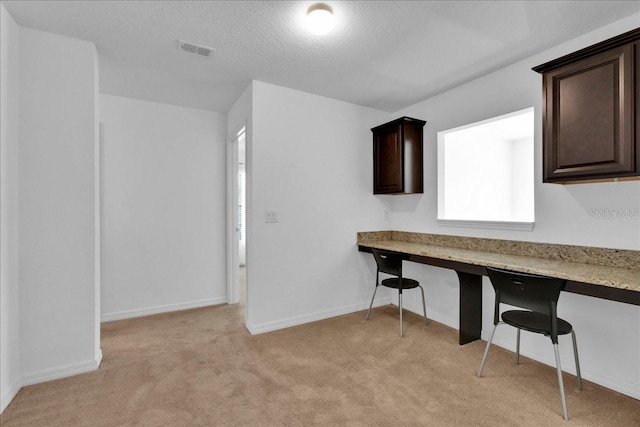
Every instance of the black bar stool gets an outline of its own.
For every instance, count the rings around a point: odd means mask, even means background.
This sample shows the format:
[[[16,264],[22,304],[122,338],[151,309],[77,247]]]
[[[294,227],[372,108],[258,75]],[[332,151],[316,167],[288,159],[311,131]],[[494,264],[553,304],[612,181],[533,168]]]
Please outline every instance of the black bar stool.
[[[558,335],[563,335],[571,333],[577,374],[578,388],[583,390],[575,333],[571,324],[557,316],[557,303],[560,293],[566,284],[566,280],[491,268],[486,268],[496,294],[494,313],[494,327],[486,346],[484,354],[477,376],[481,376],[495,331],[499,324],[509,324],[517,329],[517,336],[515,364],[519,364],[520,330],[524,330],[548,336],[553,342],[557,372],[564,420],[568,419],[558,346]],[[511,310],[503,312],[500,317],[499,307],[501,303],[526,309],[524,310]]]
[[[424,290],[417,280],[403,277],[402,272],[402,262],[409,256],[393,252],[372,248],[372,252],[377,263],[376,284],[370,306],[365,319],[369,319],[377,288],[381,285],[390,288],[397,289],[399,293],[400,336],[403,337],[403,317],[402,298],[403,290],[408,289],[413,289],[419,287],[422,293],[422,301],[424,314],[425,326],[427,323],[426,308]],[[380,283],[379,276],[380,272],[391,275],[396,277],[384,279]]]

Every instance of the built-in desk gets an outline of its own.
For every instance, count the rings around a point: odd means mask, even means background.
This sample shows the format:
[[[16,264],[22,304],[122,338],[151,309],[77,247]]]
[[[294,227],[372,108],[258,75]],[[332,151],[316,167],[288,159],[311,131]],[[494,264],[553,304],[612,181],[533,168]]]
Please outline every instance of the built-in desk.
[[[485,267],[492,267],[567,279],[566,291],[640,306],[640,251],[502,240],[391,231],[358,232],[357,242],[360,252],[371,252],[371,247],[407,254],[409,261],[455,270],[459,278],[460,288],[459,341],[461,345],[480,339],[482,324],[482,276],[487,275]]]

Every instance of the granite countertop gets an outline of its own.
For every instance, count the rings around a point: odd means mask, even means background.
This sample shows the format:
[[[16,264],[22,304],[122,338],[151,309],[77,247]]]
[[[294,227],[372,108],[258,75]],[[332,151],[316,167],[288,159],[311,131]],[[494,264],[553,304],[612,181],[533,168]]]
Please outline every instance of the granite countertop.
[[[358,245],[401,252],[409,254],[465,263],[562,278],[568,280],[640,292],[640,251],[599,248],[590,247],[476,238],[390,231],[358,233]]]

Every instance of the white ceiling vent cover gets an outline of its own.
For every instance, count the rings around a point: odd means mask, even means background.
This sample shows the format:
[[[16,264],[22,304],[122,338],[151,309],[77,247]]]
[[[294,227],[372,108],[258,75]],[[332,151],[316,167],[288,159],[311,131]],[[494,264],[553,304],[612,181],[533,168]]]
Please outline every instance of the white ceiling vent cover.
[[[216,50],[213,48],[189,42],[179,40],[179,44],[181,49],[187,52],[207,57],[211,56],[211,54]]]

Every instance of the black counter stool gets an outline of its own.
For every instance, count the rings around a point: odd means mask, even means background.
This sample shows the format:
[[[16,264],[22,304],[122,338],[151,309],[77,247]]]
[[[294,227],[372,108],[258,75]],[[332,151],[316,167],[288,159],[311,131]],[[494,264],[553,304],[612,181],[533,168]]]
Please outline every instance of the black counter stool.
[[[370,306],[365,319],[369,319],[377,288],[381,285],[389,288],[398,289],[399,295],[400,334],[400,337],[403,337],[403,317],[402,298],[403,290],[412,289],[419,287],[422,293],[422,297],[425,325],[427,324],[426,307],[424,294],[424,290],[417,280],[403,277],[402,272],[402,263],[404,259],[408,258],[408,255],[372,248],[372,252],[377,263],[376,284]],[[384,279],[380,283],[379,276],[380,272],[391,275],[396,277]]]
[[[487,267],[487,272],[495,291],[494,327],[486,346],[484,354],[477,376],[481,376],[495,331],[498,325],[505,323],[517,328],[517,337],[515,363],[519,365],[520,329],[549,336],[553,344],[564,420],[568,419],[558,346],[558,335],[572,334],[572,338],[578,384],[578,389],[583,390],[575,333],[571,324],[557,316],[557,303],[560,293],[566,284],[567,280],[502,270]],[[526,309],[527,310],[511,310],[503,312],[500,320],[499,305],[502,303]]]

